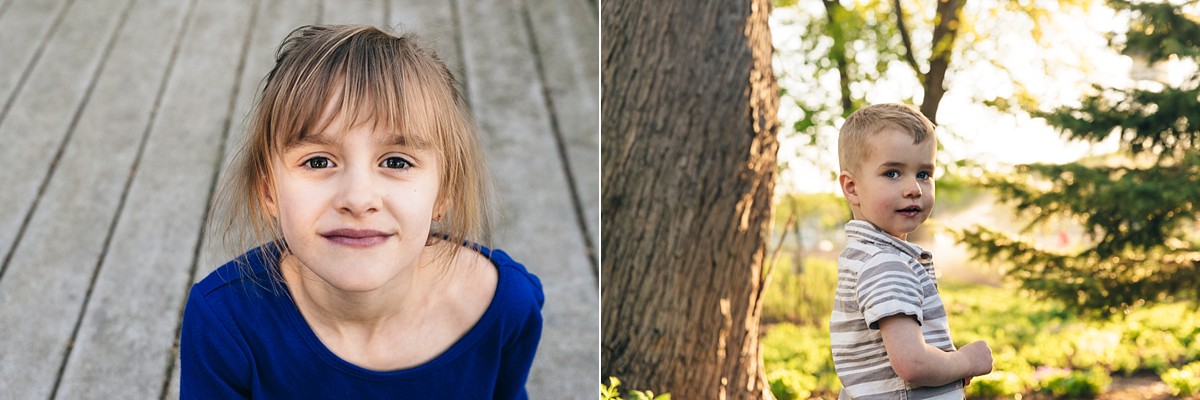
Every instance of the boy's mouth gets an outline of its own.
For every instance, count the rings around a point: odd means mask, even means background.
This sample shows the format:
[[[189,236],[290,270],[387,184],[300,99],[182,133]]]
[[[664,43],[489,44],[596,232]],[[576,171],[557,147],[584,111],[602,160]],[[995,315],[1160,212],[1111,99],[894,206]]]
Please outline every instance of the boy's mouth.
[[[921,207],[914,205],[900,209],[896,211],[906,217],[914,217],[918,215],[922,211]]]

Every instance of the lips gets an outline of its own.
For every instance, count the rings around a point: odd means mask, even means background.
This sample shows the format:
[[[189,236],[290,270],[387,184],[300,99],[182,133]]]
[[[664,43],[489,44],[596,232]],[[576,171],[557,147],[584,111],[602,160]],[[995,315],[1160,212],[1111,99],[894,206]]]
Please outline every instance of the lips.
[[[914,217],[920,214],[923,208],[913,205],[897,210],[897,212],[904,216],[909,217]]]
[[[338,229],[320,233],[320,235],[328,240],[337,244],[352,247],[369,247],[383,243],[390,238],[393,234],[376,230],[366,229]]]

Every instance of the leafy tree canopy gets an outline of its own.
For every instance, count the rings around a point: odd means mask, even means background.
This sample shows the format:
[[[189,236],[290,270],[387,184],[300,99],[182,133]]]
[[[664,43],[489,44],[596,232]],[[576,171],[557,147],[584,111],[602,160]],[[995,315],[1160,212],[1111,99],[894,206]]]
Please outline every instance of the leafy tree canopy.
[[[1034,225],[1052,216],[1065,216],[1081,223],[1091,238],[1088,246],[1069,255],[1048,250],[983,226],[960,231],[959,236],[980,259],[1013,264],[1011,275],[1025,287],[1043,295],[1062,299],[1078,308],[1098,314],[1111,314],[1147,303],[1183,299],[1196,300],[1200,286],[1200,242],[1194,231],[1198,225],[1196,202],[1200,197],[1200,96],[1200,72],[1176,87],[1151,82],[1130,88],[1097,86],[1076,105],[1061,106],[1048,110],[1032,109],[1028,111],[1056,128],[1067,138],[1097,143],[1115,135],[1121,141],[1121,154],[1101,160],[1083,160],[1062,165],[1032,164],[1018,166],[1013,174],[990,174],[984,181],[1021,214],[1033,215]],[[1113,1],[1110,5],[1129,14],[1131,21],[1128,32],[1112,35],[1111,45],[1123,53],[1153,63],[1167,60],[1200,59],[1200,20],[1195,3],[1182,4]]]

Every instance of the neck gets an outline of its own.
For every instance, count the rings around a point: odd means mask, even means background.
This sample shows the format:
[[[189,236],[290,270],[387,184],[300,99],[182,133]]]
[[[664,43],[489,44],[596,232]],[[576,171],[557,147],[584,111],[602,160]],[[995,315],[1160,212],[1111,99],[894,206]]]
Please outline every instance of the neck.
[[[436,266],[431,265],[427,247],[412,267],[406,269],[378,289],[364,292],[347,291],[336,288],[303,266],[297,258],[291,255],[284,255],[281,261],[281,271],[294,300],[309,323],[342,331],[349,329],[371,332],[376,330],[388,321],[397,319],[418,320],[422,317],[432,290],[436,290],[435,279],[430,279],[431,273],[437,274]]]

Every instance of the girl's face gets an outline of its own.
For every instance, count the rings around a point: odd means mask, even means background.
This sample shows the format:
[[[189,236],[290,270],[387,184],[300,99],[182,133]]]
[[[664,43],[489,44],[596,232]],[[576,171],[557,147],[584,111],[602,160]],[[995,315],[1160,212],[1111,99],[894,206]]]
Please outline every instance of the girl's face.
[[[267,206],[279,221],[285,239],[299,267],[307,270],[334,288],[349,292],[367,292],[382,288],[416,265],[429,236],[432,220],[438,212],[439,168],[434,153],[427,144],[395,132],[377,131],[372,120],[344,130],[341,115],[334,117],[325,130],[283,150],[282,154],[273,158],[274,188],[268,191]]]

